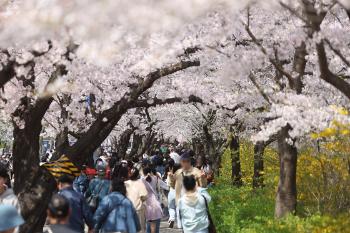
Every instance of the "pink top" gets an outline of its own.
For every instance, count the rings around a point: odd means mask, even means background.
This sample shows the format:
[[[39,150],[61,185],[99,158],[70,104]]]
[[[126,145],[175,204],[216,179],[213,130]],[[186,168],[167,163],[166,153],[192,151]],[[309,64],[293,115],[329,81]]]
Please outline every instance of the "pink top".
[[[142,179],[146,187],[148,193],[146,202],[145,203],[146,210],[145,211],[146,220],[148,221],[152,221],[161,219],[163,216],[163,214],[160,202],[157,199],[156,193],[154,189],[152,187],[149,182],[148,182],[144,179]]]

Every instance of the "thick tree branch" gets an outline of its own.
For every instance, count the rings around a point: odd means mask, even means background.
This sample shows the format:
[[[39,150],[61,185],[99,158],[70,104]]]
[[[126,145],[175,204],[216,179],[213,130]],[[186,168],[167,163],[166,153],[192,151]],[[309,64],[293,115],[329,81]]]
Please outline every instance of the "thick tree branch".
[[[191,95],[187,98],[176,97],[164,99],[155,98],[151,99],[144,99],[136,101],[132,106],[133,108],[142,107],[146,108],[153,107],[161,105],[179,103],[197,103],[205,105],[212,105],[211,103],[207,103],[197,96]],[[243,105],[239,104],[233,108],[224,107],[224,106],[215,105],[216,108],[234,112],[242,106]]]
[[[191,67],[199,66],[200,62],[198,60],[192,61],[188,60],[184,60],[174,64],[161,68],[148,74],[145,78],[141,79],[137,85],[136,85],[109,109],[102,112],[88,130],[79,138],[75,144],[68,149],[68,155],[74,163],[78,166],[82,165],[87,158],[94,152],[110,133],[123,115],[130,109],[135,107],[135,103],[143,93],[153,86],[154,82],[163,77]]]
[[[328,39],[324,39],[324,40],[329,47],[343,62],[349,67],[350,67],[350,61],[348,60],[347,59],[340,51],[341,50],[336,49],[331,43]]]
[[[319,64],[319,68],[321,73],[320,77],[325,81],[333,86],[343,93],[346,96],[350,99],[350,84],[343,79],[336,75],[331,72],[328,67],[328,64],[326,52],[324,46],[324,41],[322,40],[321,42],[316,45],[316,48],[318,56]]]

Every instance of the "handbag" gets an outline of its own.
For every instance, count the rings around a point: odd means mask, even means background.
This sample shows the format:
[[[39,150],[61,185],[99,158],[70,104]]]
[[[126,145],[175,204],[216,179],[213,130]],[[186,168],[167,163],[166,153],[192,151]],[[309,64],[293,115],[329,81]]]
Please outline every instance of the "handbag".
[[[208,217],[209,223],[208,232],[211,233],[217,233],[216,228],[210,213],[207,200],[203,194],[202,196],[204,199],[206,207]]]
[[[98,195],[102,189],[103,183],[101,183],[97,193],[95,192],[93,192],[91,196],[87,199],[87,202],[92,211],[95,212],[99,204],[99,195]]]

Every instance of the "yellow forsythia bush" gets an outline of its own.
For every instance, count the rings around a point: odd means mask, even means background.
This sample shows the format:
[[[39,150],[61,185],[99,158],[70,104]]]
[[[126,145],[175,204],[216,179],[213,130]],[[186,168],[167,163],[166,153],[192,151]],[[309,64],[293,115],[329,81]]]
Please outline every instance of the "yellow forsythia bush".
[[[216,186],[210,191],[213,198],[211,206],[211,211],[219,233],[275,233],[328,233],[332,232],[350,233],[350,183],[348,157],[348,150],[350,150],[350,134],[346,135],[343,126],[342,129],[328,129],[324,132],[312,135],[313,139],[318,140],[318,146],[310,145],[300,150],[299,149],[297,175],[298,203],[297,216],[291,216],[278,221],[274,217],[274,200],[279,177],[279,161],[277,151],[272,147],[267,147],[264,156],[264,177],[265,189],[252,190],[252,181],[254,161],[253,156],[253,143],[242,141],[240,150],[242,173],[244,186],[240,188],[231,187],[231,159],[230,151],[226,150],[222,158],[222,164]]]

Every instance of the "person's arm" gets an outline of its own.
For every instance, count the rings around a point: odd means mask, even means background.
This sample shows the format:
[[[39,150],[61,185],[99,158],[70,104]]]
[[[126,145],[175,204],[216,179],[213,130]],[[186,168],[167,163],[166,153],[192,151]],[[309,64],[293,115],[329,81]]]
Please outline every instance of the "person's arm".
[[[136,233],[140,231],[141,231],[141,225],[136,211],[134,207],[130,201],[128,203],[125,199],[123,202],[124,209],[125,207],[126,209],[126,225],[127,229],[126,229],[128,233]]]
[[[207,191],[207,189],[203,188],[198,188],[198,192],[206,199],[208,203],[210,202],[212,198],[211,197]]]
[[[85,198],[82,197],[82,207],[84,220],[86,224],[89,228],[89,230],[93,229],[94,227],[93,213],[92,212],[85,199]]]
[[[207,186],[207,180],[205,172],[203,172],[199,170],[199,173],[197,178],[199,182],[199,186],[203,188],[206,188]]]
[[[142,202],[146,201],[148,196],[148,193],[145,185],[141,180],[140,185],[140,198]]]
[[[107,217],[109,213],[109,201],[108,197],[105,197],[101,202],[98,207],[94,215],[93,220],[94,224],[94,228],[95,232],[99,232],[99,231],[101,228],[103,223]]]
[[[159,179],[159,185],[161,189],[165,190],[169,190],[169,187],[163,180]]]
[[[177,177],[176,178],[177,171],[175,174],[171,171],[172,172],[169,172],[168,176],[170,183],[170,187],[175,188],[176,181]]]

